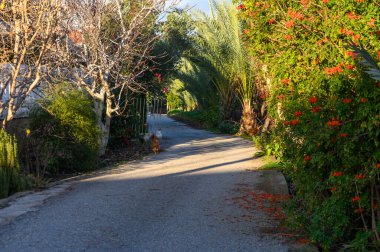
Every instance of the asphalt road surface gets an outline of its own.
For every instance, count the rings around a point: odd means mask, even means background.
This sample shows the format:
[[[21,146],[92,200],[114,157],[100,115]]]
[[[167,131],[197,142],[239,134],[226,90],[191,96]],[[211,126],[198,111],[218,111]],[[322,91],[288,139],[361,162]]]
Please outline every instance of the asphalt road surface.
[[[252,179],[247,182],[247,169],[251,169],[260,165],[252,157],[254,150],[252,143],[239,138],[213,134],[205,131],[193,129],[165,117],[150,118],[151,128],[161,128],[164,136],[161,142],[163,151],[157,155],[151,155],[142,160],[118,167],[122,172],[94,177],[73,183],[62,193],[51,197],[36,207],[5,225],[0,226],[0,251],[171,251],[288,251],[288,245],[277,237],[260,232],[260,222],[230,221],[230,219],[244,215],[244,211],[230,200],[238,194],[239,183],[249,183],[254,187],[271,186],[276,190],[276,182],[272,185]]]

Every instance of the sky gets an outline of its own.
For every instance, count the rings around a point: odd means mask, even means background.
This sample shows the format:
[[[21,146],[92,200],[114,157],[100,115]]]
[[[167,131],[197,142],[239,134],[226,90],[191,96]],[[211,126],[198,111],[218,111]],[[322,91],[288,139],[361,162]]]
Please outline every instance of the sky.
[[[182,1],[179,6],[181,7],[185,7],[187,5],[191,7],[195,6],[194,7],[194,8],[199,9],[207,13],[209,13],[209,7],[208,0],[182,0]]]
[[[179,8],[183,8],[187,6],[191,8],[198,9],[199,9],[209,14],[210,14],[209,1],[207,0],[170,0],[167,2],[167,6],[168,6],[174,1],[181,1],[178,6]],[[166,20],[166,15],[162,15],[160,21],[162,21]],[[222,1],[232,2],[232,0],[216,0],[217,2]]]
[[[188,5],[188,6],[193,7],[196,9],[199,9],[207,13],[211,12],[210,11],[209,6],[209,1],[207,0],[181,0],[181,2],[179,5],[179,7],[184,7]],[[225,1],[232,2],[232,0],[225,0]],[[224,0],[216,0],[218,3],[218,1],[222,1]]]

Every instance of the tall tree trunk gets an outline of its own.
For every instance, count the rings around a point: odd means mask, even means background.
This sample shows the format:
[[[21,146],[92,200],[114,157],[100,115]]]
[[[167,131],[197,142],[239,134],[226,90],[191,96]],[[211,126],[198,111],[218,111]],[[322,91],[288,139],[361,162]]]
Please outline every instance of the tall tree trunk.
[[[110,116],[112,108],[109,107],[109,102],[106,101],[106,94],[104,90],[102,90],[100,94],[97,98],[94,103],[95,105],[95,111],[98,121],[98,125],[101,132],[101,135],[99,141],[99,156],[101,156],[105,155],[107,146],[108,144],[110,132],[110,124],[111,118]],[[103,119],[104,109],[105,109],[106,114],[104,122],[103,123]],[[106,102],[106,107],[104,106],[105,104]]]
[[[110,96],[106,95],[106,108],[105,119],[102,137],[102,141],[103,145],[101,151],[103,151],[99,154],[103,155],[105,154],[106,148],[107,148],[110,136],[110,130],[112,114],[112,99]]]
[[[256,117],[253,111],[251,104],[251,102],[246,100],[247,101],[244,101],[242,114],[240,130],[240,134],[247,134],[251,136],[255,135],[258,131],[258,129],[256,121]]]

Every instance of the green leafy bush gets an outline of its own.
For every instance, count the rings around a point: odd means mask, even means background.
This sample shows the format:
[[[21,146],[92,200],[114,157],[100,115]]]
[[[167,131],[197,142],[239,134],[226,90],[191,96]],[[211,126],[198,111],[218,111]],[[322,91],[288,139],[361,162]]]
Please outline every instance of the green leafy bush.
[[[188,112],[175,110],[176,111],[171,111],[168,115],[178,120],[182,121],[195,127],[214,129],[218,128],[220,119],[218,110],[210,108],[211,109],[205,110],[200,110],[186,111]]]
[[[17,156],[17,143],[15,137],[11,136],[2,128],[0,131],[0,198],[6,197],[13,193],[24,189],[26,185],[25,180],[22,174],[20,174],[20,168]]]
[[[238,122],[232,121],[223,121],[219,124],[218,129],[219,129],[221,133],[230,134],[232,134],[233,135],[238,133],[239,132],[240,124]]]
[[[262,95],[268,105],[270,115],[276,122],[276,128],[271,132],[280,148],[279,155],[287,167],[287,173],[292,177],[296,191],[289,210],[289,220],[293,227],[304,227],[313,242],[317,243],[326,251],[348,248],[353,251],[373,250],[377,252],[380,248],[379,224],[380,220],[380,182],[379,178],[380,166],[380,83],[369,78],[360,64],[360,55],[349,47],[351,41],[366,48],[373,59],[380,59],[379,5],[378,1],[303,0],[299,1],[273,0],[263,1],[255,0],[237,1],[243,26],[243,32],[252,56],[257,63],[257,70],[263,78]]]
[[[264,152],[264,154],[269,156],[273,155],[277,158],[281,158],[283,151],[282,152],[283,139],[277,134],[275,132],[276,129],[272,129],[274,130],[271,133],[267,132],[262,132],[252,137],[252,139],[254,142],[256,147]]]
[[[87,171],[96,168],[98,154],[100,131],[97,125],[97,119],[93,109],[93,102],[86,94],[79,90],[74,89],[67,84],[62,84],[47,92],[45,98],[41,99],[38,106],[35,107],[31,113],[31,125],[30,134],[28,138],[30,145],[29,150],[33,152],[34,156],[30,158],[29,162],[37,175],[50,175],[65,172],[70,172]]]

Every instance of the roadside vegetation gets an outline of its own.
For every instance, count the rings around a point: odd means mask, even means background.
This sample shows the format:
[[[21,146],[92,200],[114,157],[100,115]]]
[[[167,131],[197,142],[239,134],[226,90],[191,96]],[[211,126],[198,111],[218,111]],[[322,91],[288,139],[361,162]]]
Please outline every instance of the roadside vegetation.
[[[292,186],[292,196],[287,202],[285,222],[290,229],[305,236],[323,251],[380,251],[380,23],[379,0],[302,0],[296,1],[274,0],[234,0],[230,3],[210,0],[211,13],[173,9],[159,21],[165,11],[165,1],[40,1],[34,1],[27,7],[18,1],[2,1],[0,8],[1,85],[0,90],[2,123],[0,151],[0,198],[29,187],[41,179],[64,173],[91,170],[99,166],[99,161],[116,149],[134,149],[138,142],[138,137],[146,132],[146,112],[143,104],[165,97],[169,116],[193,126],[227,134],[236,134],[251,139],[263,154],[277,158],[262,169],[282,169]],[[34,104],[29,112],[27,122],[15,119],[30,101]]]
[[[164,95],[163,79],[167,73],[161,69],[171,69],[178,61],[169,41],[165,40],[162,31],[162,16],[176,4],[167,6],[164,0],[156,1],[146,0],[137,2],[128,0],[108,1],[31,1],[17,0],[0,2],[0,47],[2,51],[0,58],[0,111],[2,126],[0,147],[0,198],[8,196],[21,190],[43,187],[47,182],[85,172],[140,156],[147,151],[142,147],[141,136],[147,131],[146,108],[150,98]]]
[[[292,186],[293,195],[288,205],[286,224],[296,232],[304,234],[323,250],[332,251],[343,249],[351,251],[379,250],[380,214],[379,182],[380,162],[379,142],[380,128],[380,76],[379,61],[380,57],[379,6],[378,1],[334,1],[304,0],[298,1],[234,1],[234,5],[209,1],[212,8],[211,15],[194,12],[188,34],[193,44],[188,50],[192,52],[183,57],[181,66],[173,76],[172,84],[169,88],[169,96],[177,96],[177,104],[172,106],[180,111],[171,112],[175,118],[208,128],[217,128],[224,122],[233,121],[240,125],[239,132],[242,136],[249,135],[258,147],[267,155],[273,155],[278,159],[262,169],[282,169]],[[194,99],[184,99],[183,92]],[[201,75],[209,77],[196,78]],[[191,105],[185,100],[191,100]]]

